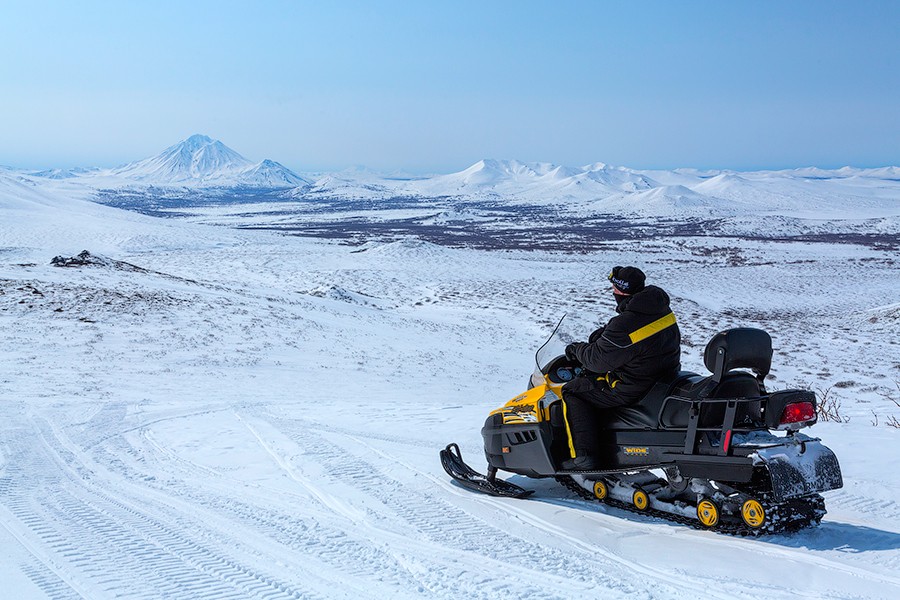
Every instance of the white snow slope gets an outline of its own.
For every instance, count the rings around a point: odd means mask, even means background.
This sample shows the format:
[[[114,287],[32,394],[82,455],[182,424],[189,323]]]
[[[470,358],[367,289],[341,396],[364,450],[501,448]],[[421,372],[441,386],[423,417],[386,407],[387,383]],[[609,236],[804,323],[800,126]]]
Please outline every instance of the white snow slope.
[[[900,417],[900,270],[890,250],[854,245],[687,238],[611,243],[603,251],[582,255],[450,249],[411,240],[354,247],[323,241],[153,219],[68,198],[0,173],[0,500],[0,581],[7,598],[896,598],[900,593],[900,432],[887,422]],[[454,440],[472,465],[483,469],[480,429],[487,412],[522,390],[537,346],[563,311],[585,333],[612,314],[603,275],[614,264],[639,264],[670,293],[684,333],[683,366],[702,372],[702,345],[720,327],[761,326],[772,332],[777,355],[770,387],[811,386],[840,401],[845,422],[820,423],[811,430],[838,454],[846,487],[825,494],[829,513],[817,529],[750,540],[702,531],[580,500],[550,480],[512,479],[537,491],[533,500],[495,499],[457,488],[443,472],[436,453]],[[55,255],[73,256],[84,248],[109,259],[93,266],[62,268],[49,265]]]

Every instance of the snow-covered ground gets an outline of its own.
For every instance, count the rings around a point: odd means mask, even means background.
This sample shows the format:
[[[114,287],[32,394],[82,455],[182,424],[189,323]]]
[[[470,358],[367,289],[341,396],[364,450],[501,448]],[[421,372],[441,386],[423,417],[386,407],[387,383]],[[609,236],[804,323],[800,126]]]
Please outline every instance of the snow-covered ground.
[[[900,413],[900,259],[892,246],[693,237],[614,241],[588,254],[474,250],[410,240],[370,242],[362,246],[143,216],[73,198],[59,181],[0,174],[0,500],[0,578],[5,598],[698,598],[897,598],[900,589],[900,430],[889,425]],[[777,353],[770,387],[807,386],[838,402],[845,423],[820,423],[811,430],[838,454],[846,487],[824,494],[829,512],[818,529],[747,540],[697,530],[579,500],[550,480],[513,479],[537,491],[533,500],[478,496],[454,485],[443,472],[436,453],[450,441],[458,442],[471,465],[482,468],[480,428],[488,411],[523,390],[536,347],[562,312],[586,332],[612,314],[604,275],[616,264],[637,264],[672,295],[684,335],[683,366],[702,373],[702,347],[717,329],[747,325],[770,330]],[[884,208],[891,195],[878,186],[860,218],[876,214],[896,228],[898,211]],[[83,267],[51,267],[55,255],[73,256],[85,249],[105,259]],[[797,200],[796,179],[781,185],[773,173],[761,185]],[[721,197],[746,184],[742,181],[706,179]],[[695,175],[669,172],[654,179],[672,187]],[[848,196],[819,194],[832,216]],[[547,169],[533,176],[522,166],[520,177],[576,177]],[[242,224],[236,209],[226,224]]]

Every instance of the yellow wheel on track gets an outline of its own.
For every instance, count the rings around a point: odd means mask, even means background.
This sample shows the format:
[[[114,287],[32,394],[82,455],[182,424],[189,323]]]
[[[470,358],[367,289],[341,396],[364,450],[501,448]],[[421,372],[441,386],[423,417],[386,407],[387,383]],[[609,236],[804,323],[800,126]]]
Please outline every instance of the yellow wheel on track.
[[[646,510],[649,506],[649,499],[647,493],[639,489],[634,491],[633,495],[632,500],[634,507],[641,511]]]
[[[712,500],[704,499],[697,504],[697,515],[700,522],[706,527],[713,527],[719,522],[719,510],[716,504]]]
[[[608,487],[606,483],[601,480],[597,480],[594,484],[593,491],[595,498],[602,501],[606,499],[608,495]]]
[[[765,523],[766,515],[764,510],[760,502],[751,498],[744,502],[741,509],[741,515],[744,522],[750,527],[755,529],[760,527]]]

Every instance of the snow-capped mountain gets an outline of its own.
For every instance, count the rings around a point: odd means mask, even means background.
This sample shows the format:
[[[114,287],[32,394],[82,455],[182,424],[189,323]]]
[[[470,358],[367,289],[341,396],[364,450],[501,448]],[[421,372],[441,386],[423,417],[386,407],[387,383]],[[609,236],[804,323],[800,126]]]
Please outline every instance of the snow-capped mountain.
[[[309,182],[277,162],[267,159],[255,164],[221,142],[204,135],[196,134],[164,150],[158,155],[130,163],[109,171],[106,175],[157,185],[185,185],[287,187],[305,186]]]
[[[485,158],[456,173],[425,176],[381,174],[360,167],[304,178],[269,158],[255,164],[221,142],[204,135],[194,135],[154,156],[113,169],[70,169],[33,172],[6,170],[37,185],[51,184],[73,196],[92,199],[112,205],[143,210],[165,198],[168,205],[234,198],[235,194],[257,200],[260,190],[282,200],[356,202],[409,201],[430,203],[440,210],[427,218],[441,220],[474,207],[545,207],[574,219],[602,216],[681,219],[720,219],[755,215],[765,219],[776,215],[792,219],[877,219],[897,216],[900,211],[900,169],[895,166],[862,169],[849,167],[830,170],[812,167],[788,170],[746,172],[692,169],[640,170],[597,162],[581,166]]]
[[[29,173],[30,175],[47,179],[55,179],[60,180],[73,178],[81,176],[97,170],[98,169],[82,168],[75,168],[65,169],[56,168],[52,169],[44,170]]]
[[[237,179],[239,184],[247,186],[281,188],[302,187],[310,184],[311,182],[299,176],[276,161],[266,159],[261,162],[241,171]]]
[[[112,170],[112,174],[119,175],[130,179],[175,182],[216,178],[242,171],[252,166],[251,162],[219,141],[204,135],[197,134],[163,150],[160,154],[142,160],[136,161]]]
[[[608,215],[644,217],[692,218],[726,217],[745,214],[780,215],[807,218],[876,218],[897,214],[900,208],[898,167],[866,169],[848,167],[832,170],[814,168],[774,171],[740,172],[721,170],[678,169],[674,170],[640,170],[595,163],[579,167],[496,159],[484,159],[459,172],[407,180],[398,180],[368,172],[332,174],[318,179],[313,185],[291,191],[290,197],[312,199],[321,198],[375,201],[393,198],[447,199],[467,203],[488,202],[492,204],[550,206],[565,212],[585,216]]]
[[[500,193],[511,196],[533,195],[540,196],[586,196],[590,197],[605,196],[625,191],[629,192],[652,188],[657,184],[647,177],[629,169],[609,167],[601,162],[580,168],[544,163],[530,163],[512,160],[484,159],[459,172],[435,177],[428,180],[411,183],[410,188],[433,193],[438,190],[448,193]]]

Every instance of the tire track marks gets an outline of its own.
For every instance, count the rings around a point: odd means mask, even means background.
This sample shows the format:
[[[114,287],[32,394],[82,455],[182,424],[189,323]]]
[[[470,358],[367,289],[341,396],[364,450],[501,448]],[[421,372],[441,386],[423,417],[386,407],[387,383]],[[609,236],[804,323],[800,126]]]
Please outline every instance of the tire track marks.
[[[281,420],[278,424],[304,452],[303,459],[319,463],[331,485],[349,483],[361,495],[378,500],[381,506],[380,514],[369,522],[402,520],[405,529],[415,532],[415,538],[445,554],[459,553],[470,558],[474,565],[495,565],[494,576],[468,592],[477,597],[496,597],[505,587],[504,575],[516,578],[517,590],[527,586],[531,597],[555,597],[565,590],[563,595],[585,593],[600,587],[613,594],[630,595],[654,594],[661,588],[669,590],[671,597],[678,597],[678,589],[664,582],[655,582],[653,586],[644,588],[626,583],[611,573],[621,572],[623,566],[589,551],[566,552],[557,548],[515,536],[447,502],[437,495],[412,489],[382,472],[376,465],[329,441],[302,422]]]
[[[41,549],[62,572],[73,573],[110,595],[126,594],[136,598],[299,598],[313,596],[308,590],[261,571],[231,557],[216,545],[195,541],[205,527],[196,521],[185,523],[185,531],[192,531],[191,536],[170,526],[179,519],[160,519],[124,500],[90,488],[69,462],[75,459],[53,439],[47,430],[36,436],[17,436],[8,447],[19,448],[11,458],[20,474],[6,472],[14,484],[6,486],[0,500],[11,514],[28,532],[30,542]],[[48,569],[32,568],[33,577],[55,587]]]

